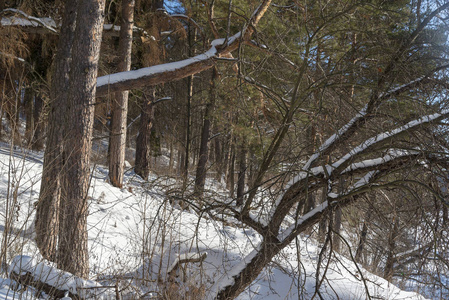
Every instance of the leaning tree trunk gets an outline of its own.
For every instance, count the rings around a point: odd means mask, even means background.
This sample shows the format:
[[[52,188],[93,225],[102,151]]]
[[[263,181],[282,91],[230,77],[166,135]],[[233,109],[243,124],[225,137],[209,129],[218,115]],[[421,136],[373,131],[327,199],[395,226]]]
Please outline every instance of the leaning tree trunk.
[[[141,177],[146,180],[148,177],[150,169],[150,155],[151,129],[153,125],[154,115],[154,105],[155,89],[151,88],[148,94],[148,98],[145,96],[143,97],[144,101],[142,104],[140,121],[139,132],[136,141],[136,146],[135,165],[134,169],[135,173]]]
[[[110,151],[109,160],[109,177],[112,185],[120,188],[123,184],[125,156],[126,140],[127,119],[128,103],[128,91],[116,93],[114,95],[112,106],[112,120],[110,137],[109,142]],[[120,63],[118,67],[118,71],[129,71],[131,66],[132,33],[134,18],[134,0],[122,0],[122,17],[120,33],[119,50]]]
[[[243,292],[249,284],[255,280],[255,279],[274,257],[276,255],[280,252],[279,241],[273,236],[264,238],[260,246],[260,248],[257,253],[245,267],[241,270],[239,274],[233,277],[234,283],[228,285],[217,293],[216,299],[223,300],[233,299]]]
[[[62,151],[63,130],[64,119],[69,91],[69,76],[71,61],[71,57],[75,26],[77,1],[66,1],[66,4],[59,38],[58,51],[56,55],[54,66],[54,70],[51,82],[50,97],[51,97],[47,135],[46,147],[44,158],[43,171],[38,204],[36,211],[35,229],[36,231],[36,244],[42,256],[51,261],[55,261],[56,246],[59,227],[59,206],[61,194],[61,173],[63,168]]]
[[[58,255],[57,260],[59,268],[81,277],[87,277],[89,272],[87,241],[87,220],[88,208],[87,201],[90,172],[89,158],[90,154],[93,126],[97,71],[102,35],[103,17],[105,0],[79,0],[76,24],[75,39],[74,39],[72,68],[70,74],[70,86],[69,107],[66,116],[66,121],[63,125],[67,134],[64,141],[63,158],[66,162],[62,181],[66,196],[61,199],[60,229],[58,244]]]

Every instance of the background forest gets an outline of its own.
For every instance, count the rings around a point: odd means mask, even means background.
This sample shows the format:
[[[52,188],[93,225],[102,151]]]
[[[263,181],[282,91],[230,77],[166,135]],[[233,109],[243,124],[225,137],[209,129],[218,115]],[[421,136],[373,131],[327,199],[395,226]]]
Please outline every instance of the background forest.
[[[206,220],[218,227],[238,229],[255,237],[249,250],[242,250],[239,264],[224,266],[220,277],[210,279],[194,292],[181,288],[189,274],[196,280],[206,278],[200,266],[208,254],[193,247],[162,275],[159,265],[156,298],[232,299],[247,291],[253,282],[289,248],[298,261],[297,274],[301,274],[301,245],[316,244],[313,294],[302,292],[298,278],[297,297],[322,299],[339,298],[338,290],[328,295],[327,271],[333,260],[346,259],[392,283],[434,299],[449,298],[448,205],[448,71],[449,66],[448,45],[449,2],[436,0],[348,0],[338,1],[278,0],[197,0],[187,1],[149,0],[0,0],[0,139],[9,145],[14,158],[19,148],[27,158],[43,153],[39,192],[32,204],[32,239],[39,251],[38,260],[83,279],[95,277],[89,262],[88,220],[93,207],[92,184],[99,170],[105,170],[105,180],[118,191],[137,194],[158,193],[162,204],[197,217],[198,224]],[[17,241],[16,222],[19,218],[20,180],[13,181],[10,162],[0,217],[3,223],[0,256],[3,272],[22,259],[13,258],[11,247]],[[45,280],[29,268],[23,274],[12,267],[15,280],[54,296],[66,289]],[[155,241],[147,236],[140,241],[142,258],[152,269],[158,260],[152,262],[146,251]],[[352,275],[367,286],[363,298],[372,298],[361,269]],[[118,275],[105,284],[115,286],[115,297],[120,298]],[[153,219],[159,226],[171,219],[162,213]],[[70,297],[91,298],[72,291]],[[190,264],[198,273],[185,272]],[[185,276],[171,277],[182,269]],[[150,295],[136,292],[127,297]]]

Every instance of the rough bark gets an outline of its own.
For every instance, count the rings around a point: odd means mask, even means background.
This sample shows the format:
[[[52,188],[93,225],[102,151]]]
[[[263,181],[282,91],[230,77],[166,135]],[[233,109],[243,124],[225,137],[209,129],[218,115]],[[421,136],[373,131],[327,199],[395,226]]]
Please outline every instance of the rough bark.
[[[44,156],[43,172],[38,204],[36,211],[35,229],[36,231],[36,242],[40,252],[43,257],[51,261],[55,260],[56,245],[59,228],[59,207],[61,192],[61,173],[63,168],[62,151],[62,147],[63,133],[61,123],[63,125],[69,91],[69,74],[70,70],[72,49],[76,20],[77,10],[77,1],[66,1],[57,53],[55,60],[50,92],[51,101],[50,103],[49,120],[47,133],[46,150]]]
[[[89,272],[87,241],[87,215],[88,211],[87,201],[90,173],[89,159],[90,155],[93,125],[96,81],[104,15],[104,0],[79,0],[76,29],[72,56],[73,60],[70,76],[70,86],[69,105],[64,126],[67,134],[64,140],[63,158],[67,164],[63,173],[63,187],[65,191],[64,196],[61,200],[60,229],[58,244],[58,254],[57,261],[60,268],[81,277],[87,277]]]
[[[154,105],[155,89],[151,87],[151,89],[143,98],[140,121],[139,132],[136,139],[136,148],[135,165],[134,169],[135,173],[141,177],[146,180],[148,177],[150,169],[150,155],[151,129],[153,125],[154,115]]]
[[[126,141],[127,118],[128,102],[128,91],[125,91],[114,94],[112,105],[112,118],[111,131],[109,141],[109,176],[112,186],[121,187],[123,183]],[[118,71],[129,71],[131,66],[132,35],[133,31],[134,13],[134,0],[122,0],[122,15],[118,55],[120,60],[118,67]]]
[[[106,96],[108,93],[117,92],[134,89],[150,86],[154,86],[165,83],[180,80],[211,68],[216,64],[212,57],[208,59],[200,61],[192,61],[192,63],[178,69],[165,71],[160,73],[151,73],[132,79],[125,79],[113,82],[112,83],[113,78],[109,79],[110,75],[106,76],[106,80],[111,81],[110,83],[98,86],[98,96]],[[116,74],[120,76],[125,74]]]

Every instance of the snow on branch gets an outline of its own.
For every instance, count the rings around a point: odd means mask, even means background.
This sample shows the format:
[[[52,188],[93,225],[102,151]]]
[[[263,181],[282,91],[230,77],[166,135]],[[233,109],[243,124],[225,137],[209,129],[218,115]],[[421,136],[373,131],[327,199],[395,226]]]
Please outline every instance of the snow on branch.
[[[364,176],[358,180],[355,184],[346,191],[345,192],[340,194],[332,193],[328,193],[328,198],[335,199],[343,197],[353,193],[357,190],[361,188],[366,186],[371,183],[371,179],[372,179],[374,175],[378,173],[379,172],[375,170],[369,172]]]
[[[296,235],[299,227],[313,219],[318,219],[317,216],[321,216],[325,210],[329,208],[329,200],[326,200],[315,208],[299,218],[295,223],[290,226],[278,235],[278,238],[281,242],[285,242],[286,240],[291,238],[292,234]],[[334,201],[339,198],[342,198],[359,190],[371,184],[371,181],[378,172],[376,171],[371,171],[361,178],[348,190],[344,193],[339,194],[333,193],[329,193],[327,199],[331,199],[335,200],[331,202],[331,205],[338,202]]]
[[[208,51],[197,56],[176,62],[157,65],[136,70],[121,72],[99,77],[97,79],[97,96],[102,96],[110,92],[114,92],[136,88],[146,85],[155,85],[173,80],[177,80],[210,68],[213,64],[213,59],[217,54],[217,49],[213,45]],[[141,83],[145,80],[145,84]]]
[[[69,273],[56,268],[46,261],[39,262],[34,258],[22,255],[14,257],[9,269],[10,277],[24,285],[31,285],[40,290],[42,290],[49,294],[62,297],[67,293],[72,297],[76,299],[114,299],[115,295],[111,290],[92,280],[86,280]]]
[[[104,33],[102,34],[106,34],[109,36],[119,37],[120,33],[121,27],[120,25],[106,24],[103,25]],[[148,34],[145,30],[139,27],[133,26],[133,36],[136,32],[137,33],[141,35],[147,36]]]
[[[181,79],[208,69],[214,65],[214,59],[224,53],[228,53],[234,46],[233,46],[238,40],[240,36],[240,32],[229,38],[227,44],[223,45],[225,39],[217,39],[212,41],[210,49],[204,53],[181,61],[162,64],[136,70],[123,72],[102,76],[97,78],[97,96],[102,96],[108,93],[128,90],[144,86],[155,85],[167,82]]]
[[[420,83],[426,79],[428,79],[428,76],[422,76],[418,78],[407,83],[392,89],[385,93],[381,93],[379,96],[379,98],[389,98],[394,95],[399,94],[399,93],[404,91],[405,90],[409,90],[410,87],[414,86],[418,83]]]
[[[419,85],[431,79],[430,75],[445,69],[449,68],[449,64],[445,64],[437,67],[430,71],[428,74],[415,79],[405,84],[396,87],[392,89],[385,93],[381,93],[379,96],[380,99],[387,99],[392,97]]]
[[[368,104],[357,113],[355,117],[342,127],[334,134],[325,141],[319,148],[309,159],[302,169],[306,170],[310,168],[310,167],[322,154],[324,152],[341,140],[341,139],[350,129],[354,128],[355,124],[359,122],[365,118],[368,111],[373,108],[370,106],[371,102]],[[394,88],[390,90],[385,93],[381,93],[377,98],[377,100],[381,100],[390,98],[403,92],[409,90],[425,81],[430,79],[430,75],[439,71],[449,68],[449,63],[438,67],[429,72],[429,74],[419,77],[407,83],[400,86]]]
[[[260,243],[254,250],[240,260],[241,261],[234,266],[233,265],[232,269],[225,273],[217,280],[215,282],[211,288],[207,299],[216,299],[219,292],[224,288],[231,285],[235,282],[235,278],[247,267],[256,256],[259,252],[262,246]]]
[[[52,18],[47,17],[43,18],[33,17],[18,9],[8,8],[0,12],[2,14],[9,12],[16,14],[15,16],[9,17],[2,17],[0,20],[0,26],[19,26],[30,31],[39,33],[43,33],[47,32],[54,34],[59,34],[57,29],[60,25],[55,22]],[[119,35],[121,28],[119,25],[107,24],[103,24],[104,32],[110,36],[114,36],[119,37]],[[133,26],[133,32],[142,34],[147,36],[147,33],[141,28]],[[16,15],[21,15],[22,17]],[[41,30],[45,30],[44,32]]]
[[[179,255],[172,264],[167,271],[168,276],[175,276],[176,271],[180,266],[180,265],[188,263],[201,262],[207,257],[207,252],[195,253],[186,253]]]
[[[328,201],[325,201],[304,215],[299,218],[295,224],[293,224],[286,229],[277,236],[280,241],[284,241],[287,237],[291,235],[296,228],[296,227],[301,225],[307,221],[314,217],[318,214],[322,214],[324,210],[328,208],[329,204]]]
[[[18,57],[15,56],[10,54],[6,53],[0,51],[0,55],[5,56],[9,58],[17,60],[21,62],[26,62],[26,60],[22,58]]]
[[[356,171],[369,168],[373,168],[378,167],[384,164],[399,158],[408,157],[411,155],[418,155],[420,151],[414,150],[401,150],[396,149],[388,151],[385,156],[377,158],[365,160],[358,162],[352,164],[343,170],[340,174],[344,174],[350,172]]]
[[[408,258],[412,256],[418,256],[423,252],[427,251],[433,247],[435,243],[435,241],[431,241],[423,245],[418,245],[411,249],[397,254],[395,254],[395,260],[397,261]]]
[[[190,23],[195,27],[197,28],[201,35],[204,40],[205,38],[205,36],[203,28],[198,24],[195,20],[188,16],[183,14],[173,14],[169,16],[172,18],[183,20]]]
[[[368,149],[377,144],[391,138],[415,128],[424,124],[432,122],[445,117],[449,114],[449,109],[445,109],[438,113],[421,117],[421,118],[408,122],[407,124],[388,132],[381,133],[373,137],[366,140],[353,149],[339,160],[331,165],[335,168],[337,168],[341,165],[349,160],[354,158],[355,156],[364,152]]]
[[[2,13],[6,12],[10,12],[21,15],[25,18],[11,17],[3,17],[1,20],[1,26],[22,26],[39,27],[43,27],[54,33],[57,33],[56,24],[53,19],[49,18],[39,18],[31,16],[20,10],[11,8],[7,8],[2,11]]]
[[[311,165],[314,161],[320,157],[321,153],[328,149],[331,145],[335,144],[341,136],[345,134],[349,129],[349,128],[353,127],[356,122],[360,120],[366,116],[368,106],[367,105],[359,111],[354,118],[351,119],[347,124],[342,127],[334,134],[325,141],[319,148],[309,159],[302,169],[306,170],[309,169]]]
[[[374,137],[368,139],[354,148],[336,162],[330,165],[315,167],[308,170],[305,168],[295,176],[285,185],[284,192],[279,195],[263,223],[265,226],[271,222],[280,204],[293,187],[295,185],[307,179],[318,176],[325,176],[330,177],[334,171],[345,163],[356,158],[356,156],[365,152],[373,146],[424,124],[432,122],[446,117],[449,113],[449,109],[434,114],[421,117],[391,131],[378,134]],[[379,158],[354,163],[342,171],[339,175],[358,169],[367,168],[371,168],[382,165],[399,158],[417,154],[417,151],[405,151],[391,150],[386,156]],[[343,132],[346,128],[350,127],[355,120],[363,115],[364,109],[358,115],[351,120],[346,126],[342,127],[339,132]],[[322,145],[322,150],[331,145],[338,136],[337,133]],[[311,157],[306,165],[309,168],[314,159],[318,158],[320,152],[316,152]]]
[[[191,58],[176,62],[169,63],[131,71],[112,74],[97,78],[97,96],[103,96],[111,92],[117,92],[124,91],[145,86],[160,84],[181,79],[194,74],[201,72],[210,68],[215,64],[214,59],[227,55],[238,48],[242,42],[249,40],[260,20],[267,10],[271,3],[271,0],[263,0],[259,7],[255,10],[250,19],[247,26],[243,30],[228,38],[217,39],[211,42],[212,47],[206,52]]]

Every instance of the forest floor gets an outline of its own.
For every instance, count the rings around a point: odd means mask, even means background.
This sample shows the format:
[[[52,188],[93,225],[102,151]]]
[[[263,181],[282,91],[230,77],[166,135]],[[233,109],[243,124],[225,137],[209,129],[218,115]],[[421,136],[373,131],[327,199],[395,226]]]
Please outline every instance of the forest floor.
[[[116,286],[123,299],[155,299],[162,295],[169,299],[181,299],[185,297],[192,299],[207,299],[216,280],[229,279],[228,271],[256,247],[261,240],[254,230],[237,228],[219,223],[206,216],[200,216],[192,210],[183,210],[178,201],[182,196],[179,182],[173,178],[152,173],[148,181],[143,181],[130,170],[126,174],[124,188],[116,188],[108,183],[107,168],[97,164],[93,169],[90,188],[88,226],[90,279],[109,286]],[[23,261],[23,257],[31,257],[38,263],[41,259],[35,244],[33,226],[36,202],[38,198],[42,168],[43,154],[0,144],[0,228],[2,251],[6,251],[6,262],[3,261],[0,279],[0,299],[48,299],[44,293],[38,293],[32,288],[24,289],[9,278],[8,270],[13,269],[11,261]],[[311,236],[303,235],[279,255],[237,299],[304,299],[319,298],[315,293],[317,271],[316,267],[320,249],[318,244]],[[357,266],[350,260],[335,253],[331,257],[325,276],[321,283],[320,292],[324,299],[367,299],[367,290],[373,299],[425,299],[414,292],[406,292]],[[208,179],[207,188],[214,191],[218,198],[227,194],[221,183]],[[183,259],[197,260],[181,264],[170,273],[176,263]],[[318,273],[321,279],[325,271],[323,266]]]

